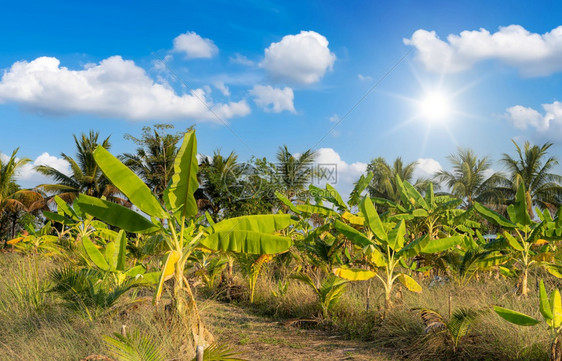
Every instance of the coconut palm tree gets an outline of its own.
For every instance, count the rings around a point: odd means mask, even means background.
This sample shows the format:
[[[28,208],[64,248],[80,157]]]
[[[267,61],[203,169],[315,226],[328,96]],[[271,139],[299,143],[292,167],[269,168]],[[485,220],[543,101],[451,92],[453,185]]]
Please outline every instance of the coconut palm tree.
[[[444,183],[450,190],[453,195],[463,200],[467,209],[474,203],[472,202],[477,201],[481,203],[501,203],[502,195],[498,187],[500,182],[504,176],[501,172],[494,172],[490,174],[492,164],[488,156],[479,159],[475,153],[470,149],[459,148],[456,154],[451,154],[446,158],[452,163],[452,171],[442,170],[436,173],[434,179],[438,182]]]
[[[552,212],[562,205],[562,176],[551,172],[558,163],[557,157],[548,155],[548,150],[554,143],[547,142],[541,146],[531,145],[527,140],[522,148],[513,140],[517,153],[514,158],[509,155],[504,153],[501,162],[507,167],[509,174],[504,180],[503,192],[512,200],[521,181],[525,187],[529,214],[534,218],[533,208],[533,204],[542,209],[549,208]]]
[[[124,164],[133,170],[149,187],[158,198],[162,202],[163,192],[167,186],[173,174],[173,165],[178,149],[177,145],[183,134],[183,133],[170,134],[166,133],[166,129],[173,129],[174,125],[164,124],[157,124],[152,127],[144,127],[141,138],[137,138],[129,134],[125,134],[125,139],[131,140],[139,146],[135,153],[125,153],[120,158]],[[193,127],[189,127],[187,131],[193,130]]]
[[[417,188],[419,188],[424,180],[419,180],[413,183],[413,173],[417,164],[416,161],[405,164],[400,157],[397,157],[392,165],[388,164],[383,157],[377,157],[372,160],[367,167],[367,173],[372,173],[373,177],[367,189],[371,197],[384,198],[395,202],[399,202],[400,196],[396,181],[396,176],[398,176],[404,181],[406,181],[412,184]]]
[[[12,220],[11,230],[12,236],[14,236],[16,223],[18,218],[17,213],[24,211],[30,211],[39,206],[42,195],[38,192],[26,189],[22,189],[16,184],[15,180],[18,170],[22,168],[25,164],[29,163],[31,159],[25,158],[18,159],[16,156],[19,148],[14,150],[8,159],[4,160],[0,156],[0,222],[6,222],[8,218]],[[3,217],[8,212],[16,215],[16,217]],[[6,225],[0,224],[0,229],[4,229]]]
[[[299,155],[293,154],[289,152],[288,147],[285,145],[280,147],[276,155],[277,164],[276,168],[276,180],[279,184],[280,190],[283,193],[290,199],[303,199],[309,197],[306,188],[312,181],[314,174],[314,169],[313,164],[316,159],[317,153],[310,149]]]
[[[221,154],[220,150],[216,150],[212,157],[204,157],[199,165],[199,171],[198,175],[200,186],[195,195],[200,209],[210,211],[213,216],[217,217],[221,211],[230,206],[234,202],[238,200],[239,186],[244,165],[238,164],[238,156],[235,152],[231,152],[226,158]]]
[[[87,135],[83,133],[80,138],[74,137],[75,142],[77,149],[76,158],[72,158],[64,153],[61,154],[62,158],[70,164],[71,168],[72,174],[68,175],[50,166],[42,165],[35,167],[37,171],[53,179],[57,183],[39,185],[37,188],[48,193],[56,194],[67,201],[70,202],[81,193],[96,197],[100,197],[105,196],[107,199],[123,203],[123,200],[117,197],[118,191],[107,179],[103,174],[99,168],[93,157],[93,152],[98,145],[110,149],[109,136],[101,142],[98,141],[99,136],[98,132],[90,131]]]

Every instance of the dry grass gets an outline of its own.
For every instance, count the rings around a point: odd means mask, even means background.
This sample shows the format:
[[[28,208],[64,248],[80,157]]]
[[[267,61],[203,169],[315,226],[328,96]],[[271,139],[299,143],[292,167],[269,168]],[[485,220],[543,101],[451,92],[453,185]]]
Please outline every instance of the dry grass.
[[[367,282],[350,284],[341,300],[331,311],[331,321],[320,319],[321,310],[313,290],[301,283],[291,279],[286,294],[275,297],[271,291],[278,291],[277,280],[266,269],[257,283],[255,304],[251,305],[243,298],[233,304],[222,303],[208,297],[200,299],[200,308],[207,324],[219,342],[228,344],[250,360],[504,360],[548,360],[549,336],[547,330],[539,326],[526,328],[514,326],[502,320],[494,312],[489,312],[474,323],[470,336],[463,340],[459,351],[453,354],[451,345],[439,338],[423,335],[424,326],[418,314],[412,308],[432,308],[446,316],[449,311],[449,295],[453,307],[488,308],[493,304],[508,307],[540,318],[536,293],[532,291],[530,298],[520,298],[514,295],[514,281],[485,277],[461,287],[449,282],[430,288],[427,280],[421,281],[425,289],[420,295],[396,288],[396,306],[383,318],[383,305],[382,290],[376,281],[371,281],[370,307],[367,311]],[[159,345],[169,360],[185,360],[191,358],[190,350],[181,348],[184,331],[180,325],[171,320],[164,308],[156,309],[149,303],[142,303],[125,312],[115,312],[93,322],[89,322],[62,306],[54,294],[43,292],[49,287],[46,272],[57,264],[53,260],[23,257],[15,254],[0,254],[0,360],[80,360],[91,354],[109,354],[101,336],[118,332],[124,324],[130,331],[139,330],[148,335]],[[316,322],[305,322],[306,328],[285,326],[290,319],[312,319]],[[549,289],[557,282],[549,278]],[[246,288],[242,277],[236,282]]]

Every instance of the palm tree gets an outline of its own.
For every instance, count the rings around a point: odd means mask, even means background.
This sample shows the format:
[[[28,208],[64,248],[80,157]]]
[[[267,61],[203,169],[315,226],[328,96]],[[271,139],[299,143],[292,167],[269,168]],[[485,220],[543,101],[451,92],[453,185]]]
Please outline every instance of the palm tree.
[[[220,150],[216,150],[212,157],[206,157],[200,162],[198,175],[200,186],[195,195],[200,209],[204,210],[208,210],[216,217],[219,215],[220,211],[231,206],[238,198],[239,186],[244,165],[238,164],[238,156],[235,152],[231,152],[226,158],[221,154]]]
[[[93,152],[98,145],[108,149],[110,148],[109,137],[98,143],[99,132],[90,131],[88,135],[82,133],[81,138],[74,137],[75,143],[77,148],[76,159],[69,156],[64,153],[61,154],[62,158],[70,164],[72,173],[71,175],[67,175],[56,169],[50,166],[44,165],[34,167],[37,171],[53,179],[56,183],[39,185],[37,188],[49,193],[55,193],[70,203],[78,194],[83,193],[95,197],[100,197],[105,196],[107,199],[123,203],[122,199],[116,197],[118,190],[108,181],[99,168],[93,157]]]
[[[490,203],[499,203],[502,197],[498,187],[499,183],[503,177],[503,173],[495,172],[489,175],[492,164],[488,156],[479,159],[471,149],[467,149],[459,148],[456,154],[451,154],[446,158],[452,163],[452,170],[448,171],[442,170],[436,173],[435,180],[446,185],[454,196],[464,200],[467,209],[476,201]]]
[[[418,162],[416,161],[404,164],[401,157],[396,158],[392,165],[388,164],[383,157],[377,157],[372,160],[367,167],[367,175],[370,171],[373,175],[371,182],[367,189],[371,197],[382,198],[397,202],[400,200],[400,195],[396,181],[396,176],[399,176],[401,180],[412,183],[413,177],[413,173]],[[420,187],[423,180],[415,181],[416,188]]]
[[[152,127],[144,127],[141,138],[137,138],[129,134],[125,134],[125,139],[131,140],[140,146],[134,154],[126,153],[120,157],[124,164],[133,170],[149,187],[162,202],[163,194],[173,174],[173,165],[178,149],[177,145],[183,133],[167,134],[164,130],[174,128],[174,125],[164,124],[157,124]],[[191,130],[192,126],[186,130]]]
[[[520,183],[523,182],[525,187],[529,214],[534,218],[533,207],[533,203],[542,209],[546,208],[554,211],[562,204],[562,176],[551,172],[558,162],[555,156],[548,156],[547,151],[554,143],[547,142],[541,146],[535,145],[532,146],[527,140],[524,144],[523,149],[514,141],[513,142],[516,148],[517,154],[514,158],[507,154],[503,153],[502,163],[507,167],[510,174],[509,178],[504,179],[504,192],[512,199]]]
[[[295,198],[299,199],[308,198],[306,188],[311,182],[314,175],[314,169],[313,165],[317,155],[316,152],[310,149],[299,155],[294,155],[289,152],[288,147],[285,145],[279,148],[276,157],[277,161],[276,174],[280,189],[289,199]]]
[[[11,231],[11,237],[15,236],[15,226],[18,218],[17,213],[24,211],[31,211],[40,205],[40,200],[42,200],[42,195],[35,191],[26,189],[22,190],[15,182],[15,178],[18,170],[26,164],[30,162],[30,159],[26,158],[17,159],[16,155],[19,149],[17,147],[12,153],[9,159],[4,162],[0,156],[0,222],[3,223],[9,218],[12,220]],[[4,217],[7,212],[17,215],[15,217]],[[0,224],[0,229],[5,228],[3,224]]]

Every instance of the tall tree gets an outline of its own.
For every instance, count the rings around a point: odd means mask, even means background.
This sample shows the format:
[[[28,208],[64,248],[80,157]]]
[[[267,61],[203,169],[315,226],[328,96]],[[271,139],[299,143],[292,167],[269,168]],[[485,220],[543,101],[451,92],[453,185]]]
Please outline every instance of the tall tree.
[[[216,219],[220,212],[231,205],[237,200],[236,196],[239,191],[238,187],[243,166],[238,163],[238,155],[233,151],[226,157],[221,154],[220,150],[216,150],[212,157],[205,157],[199,164],[199,173],[198,175],[200,186],[195,196],[201,209],[209,210]]]
[[[504,181],[505,186],[504,191],[512,200],[521,182],[525,185],[528,210],[531,217],[534,217],[533,205],[537,205],[541,210],[547,208],[553,211],[562,204],[562,176],[551,172],[558,163],[557,157],[548,155],[548,150],[554,143],[547,142],[541,146],[531,145],[527,140],[521,148],[514,140],[513,142],[516,148],[516,156],[514,157],[504,153],[501,161],[507,168],[509,172],[509,176]]]
[[[9,158],[5,161],[0,156],[0,222],[4,223],[10,220],[11,236],[14,236],[15,228],[20,211],[29,211],[34,209],[39,204],[42,199],[42,195],[36,191],[24,189],[23,190],[16,184],[15,180],[18,170],[22,168],[25,164],[29,163],[31,159],[25,158],[18,159],[16,155],[19,149],[14,150]],[[8,227],[4,224],[0,224],[0,229],[5,229]],[[10,217],[7,216],[10,212]]]
[[[163,193],[169,182],[173,173],[173,163],[178,151],[178,143],[181,138],[183,133],[179,132],[172,134],[167,133],[168,128],[173,130],[174,126],[169,124],[157,124],[152,127],[143,127],[140,139],[129,134],[125,134],[125,139],[131,140],[139,146],[134,153],[125,153],[120,158],[124,164],[134,171],[149,187],[161,202],[162,201]],[[193,127],[189,127],[187,131],[193,130]]]
[[[316,159],[317,153],[310,149],[299,155],[296,155],[289,152],[288,147],[285,145],[279,148],[276,156],[277,164],[276,177],[282,192],[290,199],[303,199],[309,197],[306,190],[307,186],[311,183],[314,175],[314,163]]]
[[[367,174],[372,173],[373,177],[367,189],[371,197],[385,198],[399,203],[400,197],[399,190],[396,181],[397,176],[404,181],[412,183],[413,177],[413,173],[417,164],[416,161],[404,164],[400,156],[396,158],[392,165],[388,164],[383,157],[377,157],[372,160],[367,167]],[[416,189],[418,184],[416,183]]]
[[[98,132],[90,131],[88,135],[83,133],[79,139],[75,134],[74,139],[77,150],[75,158],[71,157],[64,153],[61,154],[62,158],[70,164],[72,173],[67,175],[51,166],[43,165],[35,167],[37,171],[51,178],[56,183],[39,185],[37,188],[48,193],[56,194],[67,201],[71,201],[81,193],[96,197],[106,196],[110,200],[122,202],[122,199],[117,197],[118,191],[107,179],[100,170],[93,157],[93,152],[98,145],[110,149],[109,136],[101,142],[98,141],[99,136]]]
[[[435,176],[436,180],[445,184],[451,191],[453,195],[463,200],[467,209],[476,201],[483,203],[497,203],[501,202],[502,196],[498,186],[503,177],[502,172],[494,172],[490,174],[492,164],[488,156],[479,159],[475,153],[470,149],[459,148],[456,154],[451,154],[446,158],[452,163],[452,168],[450,171],[440,170]]]

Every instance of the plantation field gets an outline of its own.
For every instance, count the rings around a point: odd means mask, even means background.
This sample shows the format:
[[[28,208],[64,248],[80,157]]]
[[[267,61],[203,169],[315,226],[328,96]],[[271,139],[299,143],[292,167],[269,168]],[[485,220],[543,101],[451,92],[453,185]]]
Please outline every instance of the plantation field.
[[[257,287],[255,305],[250,305],[244,298],[230,303],[218,301],[219,294],[212,295],[201,288],[198,298],[203,318],[219,342],[240,353],[239,357],[250,360],[399,360],[405,359],[434,360],[460,359],[465,360],[548,360],[549,333],[543,328],[522,328],[507,323],[490,311],[473,324],[470,334],[463,339],[460,353],[452,354],[451,345],[439,337],[429,337],[423,333],[424,325],[418,313],[410,309],[417,307],[432,307],[447,316],[450,296],[454,307],[486,308],[492,303],[514,308],[540,318],[537,308],[538,299],[534,295],[525,300],[514,296],[514,286],[504,280],[484,279],[460,288],[450,283],[440,284],[430,288],[428,281],[420,281],[427,286],[421,294],[403,293],[403,298],[382,322],[380,318],[384,303],[381,297],[381,288],[371,290],[371,310],[366,312],[365,285],[354,285],[343,297],[335,309],[332,322],[324,323],[317,317],[319,310],[313,293],[305,286],[293,280],[282,299],[273,296],[271,292],[277,287],[268,274],[263,276]],[[179,325],[169,328],[162,324],[162,310],[156,312],[148,301],[124,311],[112,312],[100,319],[91,322],[68,310],[54,294],[42,292],[49,288],[47,273],[57,266],[54,260],[4,252],[0,257],[0,344],[2,352],[0,360],[81,360],[91,355],[108,355],[110,350],[103,340],[104,336],[120,331],[123,324],[130,330],[140,330],[161,347],[170,361],[179,355],[174,333],[182,334]],[[294,319],[316,319],[300,327],[288,326]],[[134,300],[132,295],[121,301],[124,306]]]
[[[7,360],[74,360],[141,361],[194,360],[198,348],[207,360],[562,360],[562,299],[559,289],[562,272],[562,209],[549,204],[541,208],[517,173],[512,187],[493,191],[506,202],[497,203],[435,191],[436,182],[425,181],[415,185],[395,174],[392,178],[392,192],[383,197],[371,188],[376,174],[369,171],[357,180],[347,202],[329,182],[324,188],[299,181],[286,188],[272,185],[269,204],[256,194],[244,200],[230,212],[213,204],[221,196],[231,197],[235,185],[263,182],[259,176],[226,172],[229,183],[208,170],[218,164],[198,161],[195,131],[188,131],[167,160],[166,173],[153,184],[100,144],[84,152],[107,191],[67,192],[69,185],[52,185],[65,191],[44,198],[35,190],[18,190],[5,203],[8,217],[16,215],[11,226],[12,239],[5,239],[0,257],[0,356]],[[296,172],[298,160],[282,148],[287,181],[312,176],[309,168]],[[15,152],[2,172],[16,169]]]

